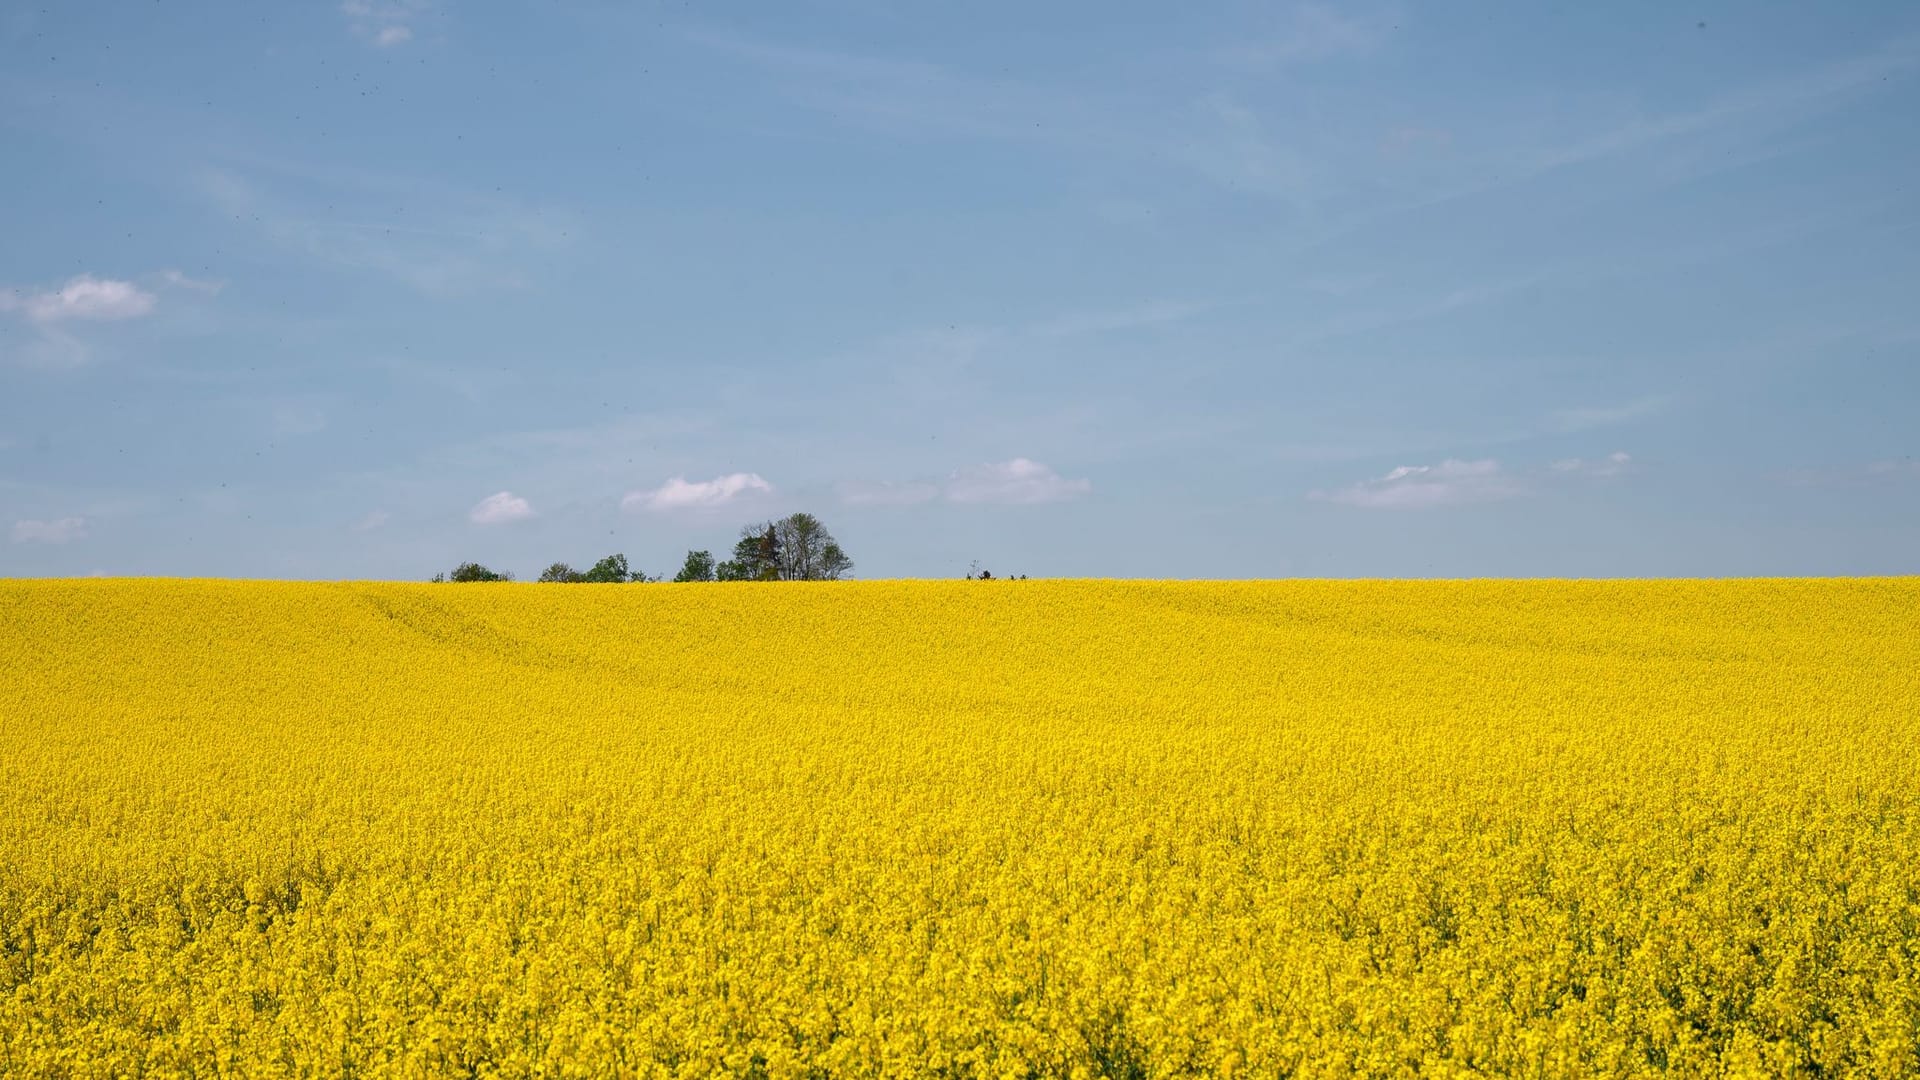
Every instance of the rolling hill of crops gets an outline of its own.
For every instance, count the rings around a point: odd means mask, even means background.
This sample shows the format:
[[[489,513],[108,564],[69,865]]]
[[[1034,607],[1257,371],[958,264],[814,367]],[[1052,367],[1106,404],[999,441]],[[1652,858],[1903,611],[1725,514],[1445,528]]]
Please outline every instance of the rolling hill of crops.
[[[1621,582],[928,582],[586,586],[128,581],[0,581],[0,1075],[852,1076],[1914,1075],[1920,1072],[1920,579]]]

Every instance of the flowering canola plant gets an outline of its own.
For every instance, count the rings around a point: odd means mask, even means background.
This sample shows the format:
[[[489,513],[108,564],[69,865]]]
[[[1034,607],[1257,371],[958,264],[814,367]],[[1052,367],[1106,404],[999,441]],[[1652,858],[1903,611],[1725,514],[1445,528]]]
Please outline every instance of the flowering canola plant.
[[[0,1076],[1224,1077],[1920,1075],[1920,578],[1847,580],[1422,582],[880,582],[578,587],[142,580],[0,582]]]

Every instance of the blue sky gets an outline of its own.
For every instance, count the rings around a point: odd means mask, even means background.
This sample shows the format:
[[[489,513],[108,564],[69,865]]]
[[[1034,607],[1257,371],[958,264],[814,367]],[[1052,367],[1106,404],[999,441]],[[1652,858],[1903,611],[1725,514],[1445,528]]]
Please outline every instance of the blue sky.
[[[420,578],[469,558],[521,573],[623,550],[639,568],[671,573],[687,548],[726,549],[743,523],[804,508],[828,521],[865,577],[960,575],[974,559],[999,574],[1184,577],[1858,574],[1920,572],[1920,13],[1909,5],[951,5],[725,6],[354,0],[344,4],[5,4],[0,19],[0,574]]]

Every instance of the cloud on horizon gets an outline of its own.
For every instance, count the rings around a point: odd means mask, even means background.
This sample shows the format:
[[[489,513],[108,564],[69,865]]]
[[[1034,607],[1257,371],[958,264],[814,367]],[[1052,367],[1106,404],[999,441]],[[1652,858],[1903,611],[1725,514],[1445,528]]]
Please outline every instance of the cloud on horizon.
[[[1465,460],[1449,458],[1432,465],[1402,465],[1381,476],[1332,490],[1309,491],[1308,499],[1371,509],[1413,509],[1489,503],[1540,494],[1556,483],[1571,483],[1576,478],[1602,479],[1619,477],[1635,471],[1631,454],[1619,449],[1599,458],[1568,458],[1552,461],[1544,469],[1510,470],[1494,459]]]
[[[962,468],[954,472],[946,485],[945,496],[949,501],[964,503],[1036,504],[1072,499],[1091,492],[1090,480],[1064,478],[1048,466],[1023,457],[1017,457],[1005,462],[984,464]]]
[[[1399,466],[1381,477],[1329,492],[1316,491],[1309,494],[1312,499],[1371,509],[1413,509],[1500,501],[1524,494],[1526,489],[1493,459],[1469,461],[1449,458],[1435,465]]]
[[[764,494],[773,492],[773,486],[756,473],[738,472],[721,476],[709,481],[689,482],[683,477],[675,477],[653,490],[629,492],[621,501],[622,509],[661,512],[689,509],[708,509],[726,505],[751,494]]]
[[[526,499],[515,496],[506,490],[487,497],[474,506],[468,516],[474,524],[487,525],[502,524],[534,517],[534,511]]]
[[[850,506],[913,506],[937,500],[967,504],[1034,504],[1064,501],[1087,494],[1092,488],[1088,479],[1067,479],[1043,464],[1021,456],[1007,461],[974,465],[954,470],[944,481],[848,482],[836,486],[842,502]]]

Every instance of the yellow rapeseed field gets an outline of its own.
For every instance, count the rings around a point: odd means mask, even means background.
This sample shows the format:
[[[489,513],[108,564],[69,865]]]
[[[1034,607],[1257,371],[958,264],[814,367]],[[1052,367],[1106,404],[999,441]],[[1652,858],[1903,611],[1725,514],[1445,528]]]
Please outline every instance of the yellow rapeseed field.
[[[0,1076],[215,1076],[948,1077],[1111,1076],[1914,1076],[1920,1073],[1920,579],[1620,582],[921,582],[587,586],[131,581],[0,581]]]

